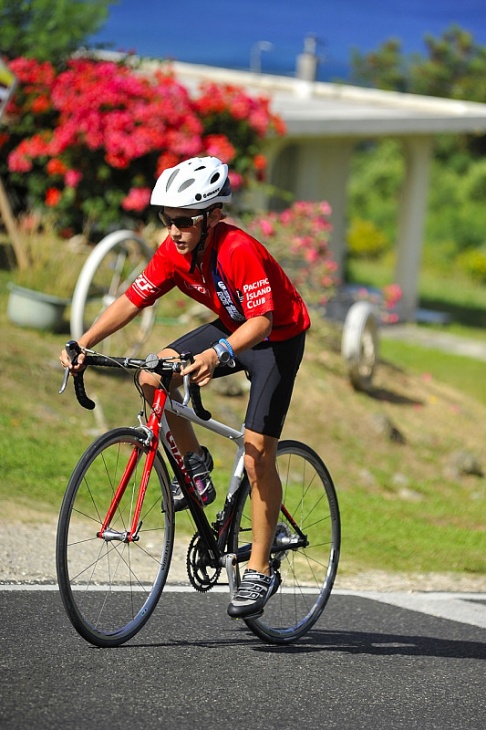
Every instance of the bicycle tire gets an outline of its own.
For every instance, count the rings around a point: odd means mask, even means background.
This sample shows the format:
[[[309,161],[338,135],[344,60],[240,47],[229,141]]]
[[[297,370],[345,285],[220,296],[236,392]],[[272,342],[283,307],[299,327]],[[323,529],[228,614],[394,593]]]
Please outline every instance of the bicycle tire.
[[[174,536],[174,516],[170,482],[165,463],[157,452],[143,503],[139,540],[132,542],[113,540],[107,541],[97,536],[109,507],[118,481],[125,471],[129,456],[136,447],[140,454],[110,527],[121,532],[129,529],[139,488],[141,474],[148,450],[143,441],[145,433],[132,428],[117,428],[96,439],[86,451],[75,468],[68,484],[60,512],[56,543],[56,562],[59,590],[69,619],[80,635],[89,642],[100,647],[114,647],[128,641],[143,627],[155,608],[165,585],[170,566]]]
[[[296,441],[289,440],[280,442],[277,453],[277,466],[283,486],[283,503],[291,513],[299,528],[306,535],[309,544],[304,547],[286,547],[297,534],[282,512],[277,527],[277,538],[270,558],[280,572],[281,584],[277,592],[266,605],[262,616],[256,619],[246,619],[245,623],[250,630],[261,639],[270,644],[288,644],[300,638],[312,627],[322,614],[331,593],[338,567],[340,548],[340,518],[338,502],[332,479],[323,461],[309,446]],[[237,553],[239,548],[251,542],[250,491],[247,477],[242,483],[228,543],[229,551]],[[237,566],[237,585],[244,565]]]
[[[353,303],[344,321],[341,345],[341,352],[346,365],[350,381],[355,390],[366,391],[371,387],[373,376],[378,358],[379,344],[379,324],[375,307],[367,301],[361,301]]]
[[[77,280],[72,299],[70,318],[70,330],[72,339],[78,340],[82,335],[110,304],[128,288],[145,267],[154,253],[144,240],[129,230],[120,230],[109,234],[98,243],[88,257]],[[104,352],[108,355],[115,353],[130,357],[137,356],[152,330],[156,314],[156,305],[144,309],[142,313],[122,330],[107,338],[104,343]]]

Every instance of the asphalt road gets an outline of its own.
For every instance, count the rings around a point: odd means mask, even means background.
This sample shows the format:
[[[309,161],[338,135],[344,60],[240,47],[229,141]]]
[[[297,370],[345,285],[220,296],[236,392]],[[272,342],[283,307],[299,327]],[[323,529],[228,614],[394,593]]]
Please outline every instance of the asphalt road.
[[[155,614],[141,633],[125,646],[115,649],[98,649],[85,643],[71,628],[56,590],[3,590],[0,585],[0,730],[32,728],[40,729],[145,728],[219,730],[337,728],[341,730],[393,729],[483,730],[486,726],[486,628],[421,613],[358,595],[333,595],[317,626],[295,646],[269,647],[248,632],[244,625],[226,618],[227,594],[165,593]]]

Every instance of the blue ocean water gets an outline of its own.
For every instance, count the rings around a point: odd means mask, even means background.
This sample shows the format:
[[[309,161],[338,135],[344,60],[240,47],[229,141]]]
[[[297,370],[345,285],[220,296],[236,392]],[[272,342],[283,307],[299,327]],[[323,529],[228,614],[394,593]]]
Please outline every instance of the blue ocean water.
[[[263,72],[290,75],[295,73],[297,55],[303,51],[305,37],[313,34],[317,39],[317,52],[320,59],[318,77],[322,80],[347,77],[352,50],[356,49],[363,53],[374,50],[391,37],[400,39],[404,54],[416,52],[425,54],[424,38],[427,33],[437,38],[454,23],[472,33],[477,44],[486,45],[486,0],[335,0],[302,0],[292,4],[285,0],[212,0],[208,3],[185,0],[170,2],[162,0],[120,0],[118,4],[111,7],[109,20],[98,34],[90,40],[113,50],[132,51],[139,55],[239,69],[260,68]]]

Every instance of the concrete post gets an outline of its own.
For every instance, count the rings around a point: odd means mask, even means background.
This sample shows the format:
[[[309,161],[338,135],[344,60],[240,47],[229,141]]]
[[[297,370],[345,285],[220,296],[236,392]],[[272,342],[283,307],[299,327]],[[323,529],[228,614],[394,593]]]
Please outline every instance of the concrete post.
[[[406,165],[406,171],[399,214],[397,244],[397,257],[395,277],[395,281],[401,287],[402,293],[399,309],[401,318],[410,321],[415,321],[418,298],[418,284],[424,229],[424,225],[427,206],[428,181],[433,139],[428,136],[407,137],[403,141]]]
[[[338,267],[338,273],[341,278],[344,273],[346,250],[347,205],[347,193],[349,169],[349,165],[354,144],[353,140],[342,138],[332,138],[332,139],[301,142],[297,149],[295,170],[293,175],[294,183],[293,192],[297,200],[318,201],[327,201],[332,209],[331,221],[333,229],[330,238],[330,247]]]

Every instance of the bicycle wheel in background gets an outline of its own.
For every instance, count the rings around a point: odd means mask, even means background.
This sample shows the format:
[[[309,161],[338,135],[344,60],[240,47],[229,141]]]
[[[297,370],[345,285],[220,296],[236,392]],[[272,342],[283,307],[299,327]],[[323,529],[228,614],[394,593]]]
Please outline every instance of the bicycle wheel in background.
[[[337,571],[340,547],[340,518],[337,498],[330,474],[319,456],[310,447],[295,441],[282,441],[279,445],[277,455],[277,465],[283,488],[283,504],[301,532],[305,535],[307,544],[296,545],[297,540],[302,541],[295,526],[282,512],[277,527],[275,544],[272,554],[273,565],[280,571],[282,582],[278,591],[268,602],[261,618],[244,621],[252,632],[268,643],[285,644],[296,640],[308,631],[320,616],[330,596]],[[251,525],[249,483],[241,486],[239,501],[229,539],[229,551],[237,553],[238,549],[251,542]],[[239,564],[238,574],[243,573],[244,565]]]
[[[379,322],[376,308],[367,301],[358,301],[353,304],[349,310],[344,322],[342,335],[341,350],[351,383],[357,391],[366,391],[371,387],[373,376],[378,358],[379,342]]]
[[[109,234],[97,244],[87,259],[76,283],[71,306],[70,327],[72,339],[77,340],[112,302],[128,288],[142,271],[154,253],[148,244],[141,238],[129,230],[120,230]],[[155,319],[156,312],[155,306],[144,309],[141,314],[121,330],[105,340],[103,350],[106,355],[115,354],[129,356],[136,356],[151,332]]]
[[[146,435],[132,428],[117,428],[98,438],[83,455],[71,476],[60,512],[56,546],[56,557],[59,588],[66,611],[75,629],[90,643],[104,647],[118,646],[134,636],[144,625],[157,605],[169,571],[174,535],[173,509],[168,476],[164,462],[157,454],[144,498],[138,540],[131,542],[116,539],[106,540],[97,536],[115,491],[127,467],[129,459],[135,449],[139,456],[128,478],[127,486],[109,528],[121,535],[130,529],[142,472],[148,449],[142,442]]]

